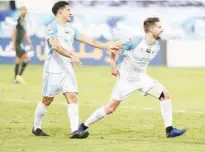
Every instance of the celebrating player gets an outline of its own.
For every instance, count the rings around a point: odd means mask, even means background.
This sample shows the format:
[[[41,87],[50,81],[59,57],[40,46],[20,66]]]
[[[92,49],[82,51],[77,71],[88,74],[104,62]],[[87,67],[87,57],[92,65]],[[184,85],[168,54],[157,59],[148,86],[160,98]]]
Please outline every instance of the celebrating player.
[[[167,137],[174,137],[182,135],[187,130],[181,129],[177,129],[173,127],[172,122],[172,105],[169,93],[165,87],[157,81],[151,78],[146,72],[147,67],[150,62],[156,55],[160,49],[160,45],[158,40],[160,39],[160,35],[163,31],[160,22],[159,18],[154,17],[152,18],[147,18],[144,22],[144,28],[145,36],[141,37],[133,37],[125,41],[116,41],[117,46],[122,49],[117,59],[117,66],[115,61],[116,55],[112,53],[111,58],[111,64],[112,74],[117,77],[117,81],[111,95],[111,101],[106,105],[98,109],[90,115],[86,121],[79,126],[79,131],[85,131],[88,127],[90,125],[100,120],[104,117],[114,112],[123,100],[124,100],[132,93],[137,90],[141,92],[145,95],[150,95],[160,100],[160,104],[161,112],[164,122],[166,129],[166,133]]]
[[[36,108],[35,113],[34,125],[32,131],[36,136],[48,136],[48,134],[43,131],[41,127],[41,123],[42,119],[46,112],[47,107],[51,104],[57,94],[62,91],[68,103],[67,108],[67,114],[70,120],[71,134],[70,138],[85,138],[90,134],[86,131],[78,131],[79,118],[78,103],[77,96],[78,90],[76,77],[72,65],[72,61],[77,67],[82,67],[82,64],[78,57],[72,50],[72,45],[74,39],[97,48],[103,49],[107,49],[112,52],[115,52],[116,48],[112,43],[101,43],[94,40],[88,38],[79,33],[76,29],[74,29],[70,23],[71,15],[69,3],[64,1],[60,1],[55,3],[52,9],[52,11],[56,18],[54,22],[49,25],[48,34],[46,38],[48,46],[50,51],[46,59],[44,66],[44,71],[43,75],[44,75],[42,95],[43,97],[42,101],[39,102]]]

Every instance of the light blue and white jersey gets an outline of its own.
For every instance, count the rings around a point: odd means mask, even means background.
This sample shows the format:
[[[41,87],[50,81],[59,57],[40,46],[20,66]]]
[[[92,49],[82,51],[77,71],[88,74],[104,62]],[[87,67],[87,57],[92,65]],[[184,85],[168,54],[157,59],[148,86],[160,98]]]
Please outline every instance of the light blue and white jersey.
[[[70,58],[65,57],[54,51],[50,44],[49,45],[48,39],[52,37],[56,37],[58,40],[61,46],[68,51],[72,51],[73,48],[72,47],[74,39],[75,39],[79,36],[79,32],[75,29],[74,29],[70,23],[67,23],[63,25],[59,24],[55,19],[48,27],[48,32],[46,38],[47,48],[48,46],[49,51],[46,59],[44,65],[44,71],[46,72],[55,73],[59,73],[66,72],[67,70],[67,64],[70,64],[71,60]]]
[[[120,72],[120,76],[133,79],[133,78],[137,78],[140,73],[142,73],[146,72],[147,66],[156,55],[160,49],[160,45],[158,41],[151,45],[150,46],[144,38],[145,37],[133,37],[123,42],[123,49],[121,53],[119,55],[117,59],[117,63],[119,72]]]

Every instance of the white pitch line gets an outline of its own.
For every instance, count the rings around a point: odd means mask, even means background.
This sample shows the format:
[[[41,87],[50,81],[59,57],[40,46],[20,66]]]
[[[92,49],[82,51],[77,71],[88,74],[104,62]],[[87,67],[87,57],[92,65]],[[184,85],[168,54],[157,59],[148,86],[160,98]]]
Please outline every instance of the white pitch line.
[[[141,110],[148,111],[157,111],[157,112],[160,110],[153,108],[149,107],[145,107],[129,106],[125,106],[123,105],[118,108],[127,109]],[[37,101],[28,100],[18,99],[5,98],[7,99],[0,99],[0,103],[2,101],[17,102],[22,102],[24,103],[33,102],[33,103]],[[188,111],[181,109],[179,110],[175,110],[172,112],[177,113],[185,113],[200,114],[205,114],[205,111]],[[79,106],[84,107],[100,107],[104,105],[102,104],[79,104]],[[66,103],[60,103],[56,102],[53,104],[57,104],[66,105]]]

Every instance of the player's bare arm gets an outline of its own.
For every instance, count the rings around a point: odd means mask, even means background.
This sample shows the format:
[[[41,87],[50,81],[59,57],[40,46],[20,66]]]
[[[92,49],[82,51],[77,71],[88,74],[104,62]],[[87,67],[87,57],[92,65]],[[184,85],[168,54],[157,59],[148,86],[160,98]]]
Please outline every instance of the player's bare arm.
[[[81,34],[81,35],[78,36],[77,40],[84,43],[97,48],[102,49],[106,49],[111,52],[116,53],[118,52],[118,48],[116,47],[114,42],[110,42],[104,43],[97,41],[93,39],[91,39]]]
[[[111,54],[111,58],[110,62],[111,66],[111,71],[113,76],[117,76],[119,74],[118,71],[116,63],[116,54],[112,53]]]
[[[64,56],[72,59],[73,63],[78,67],[82,67],[82,64],[80,60],[77,55],[73,51],[71,52],[66,51],[59,43],[58,39],[54,37],[53,37],[49,39],[49,43],[55,51]]]
[[[26,41],[27,41],[30,46],[31,50],[32,48],[32,43],[30,39],[30,37],[29,37],[27,32],[25,32],[24,37]]]
[[[119,74],[119,72],[117,68],[116,61],[116,54],[112,53],[111,54],[111,58],[110,62],[111,66],[111,72],[113,76],[118,76]],[[116,40],[118,41],[113,41],[114,44],[117,49],[118,53],[123,47],[123,41],[121,40]]]
[[[16,29],[14,29],[12,34],[12,38],[13,46],[12,46],[14,51],[15,49],[16,51]]]

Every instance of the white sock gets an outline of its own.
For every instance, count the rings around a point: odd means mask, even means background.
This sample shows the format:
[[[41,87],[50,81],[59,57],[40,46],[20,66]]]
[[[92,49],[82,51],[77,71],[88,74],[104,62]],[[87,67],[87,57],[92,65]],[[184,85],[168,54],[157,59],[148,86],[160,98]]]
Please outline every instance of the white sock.
[[[68,104],[67,109],[67,114],[70,120],[71,133],[72,132],[73,132],[77,130],[78,130],[79,120],[79,115],[78,104],[76,103],[71,103],[73,104]]]
[[[172,105],[171,100],[165,100],[160,102],[161,113],[164,120],[165,127],[173,126],[172,125]]]
[[[98,109],[90,115],[88,119],[84,122],[84,125],[88,127],[90,125],[102,119],[102,117],[103,119],[106,114],[103,106],[102,108]]]
[[[34,117],[35,115],[34,122],[34,130],[36,130],[38,128],[42,129],[41,128],[41,122],[43,118],[43,117],[47,110],[45,105],[40,101],[37,106],[35,112]]]

